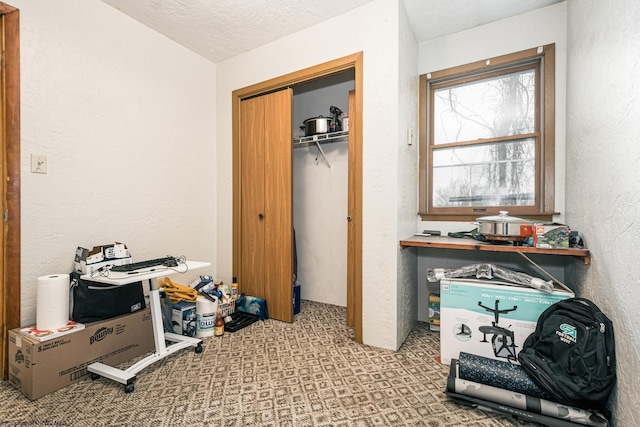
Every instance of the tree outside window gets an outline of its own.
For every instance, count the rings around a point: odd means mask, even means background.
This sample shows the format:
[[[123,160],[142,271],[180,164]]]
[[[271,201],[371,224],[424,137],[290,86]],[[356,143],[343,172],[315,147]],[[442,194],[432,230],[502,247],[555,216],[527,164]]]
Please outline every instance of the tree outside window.
[[[553,45],[543,47],[421,76],[421,149],[420,212],[424,219],[436,219],[440,216],[475,216],[479,213],[496,213],[501,210],[507,210],[512,214],[526,214],[530,216],[550,216],[553,209],[553,142],[554,138]]]

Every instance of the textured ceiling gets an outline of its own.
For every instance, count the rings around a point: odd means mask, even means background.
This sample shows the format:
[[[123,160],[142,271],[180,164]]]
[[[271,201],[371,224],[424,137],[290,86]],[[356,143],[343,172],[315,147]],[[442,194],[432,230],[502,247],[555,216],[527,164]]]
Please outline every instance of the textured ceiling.
[[[565,1],[566,0],[403,0],[417,39],[420,42],[430,40],[521,14],[540,8]]]
[[[213,62],[217,63],[361,6],[374,0],[149,0],[101,0],[127,15]],[[565,0],[403,0],[418,41],[425,41],[523,13]]]

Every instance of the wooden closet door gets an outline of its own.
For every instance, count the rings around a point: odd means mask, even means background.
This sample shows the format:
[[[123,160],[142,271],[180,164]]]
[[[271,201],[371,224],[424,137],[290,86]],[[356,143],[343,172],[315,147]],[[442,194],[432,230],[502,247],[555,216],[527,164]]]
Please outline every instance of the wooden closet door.
[[[270,317],[289,322],[293,322],[293,272],[292,165],[292,89],[285,89],[280,91],[242,101],[241,106],[241,226],[241,289],[247,295],[257,296],[266,300]]]
[[[265,291],[270,317],[289,322],[293,322],[293,224],[292,189],[293,185],[292,172],[293,167],[292,158],[293,143],[292,138],[292,110],[293,92],[290,88],[264,96],[265,106],[265,215],[264,219],[265,233]]]
[[[241,241],[240,245],[241,261],[240,283],[241,291],[246,295],[264,297],[264,229],[263,222],[265,199],[265,186],[264,176],[265,164],[264,160],[265,156],[263,135],[264,125],[264,100],[259,97],[242,101],[240,115],[240,135],[241,145],[240,166],[242,172],[240,178],[241,216]]]
[[[346,325],[355,328],[358,311],[355,309],[358,303],[356,282],[357,278],[356,265],[357,267],[356,250],[357,245],[355,240],[356,232],[356,222],[354,217],[357,211],[356,202],[354,195],[356,186],[355,138],[356,128],[355,95],[355,91],[349,91],[348,100],[349,134],[348,135],[348,193],[347,216],[347,320]]]

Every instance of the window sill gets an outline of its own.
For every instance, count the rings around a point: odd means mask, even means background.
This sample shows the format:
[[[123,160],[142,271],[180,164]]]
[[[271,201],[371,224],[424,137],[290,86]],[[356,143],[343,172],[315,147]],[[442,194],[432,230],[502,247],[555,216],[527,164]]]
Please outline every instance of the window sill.
[[[422,221],[443,221],[466,222],[475,222],[480,217],[499,214],[497,212],[481,212],[474,214],[453,214],[449,213],[445,214],[420,214]],[[519,214],[515,212],[508,211],[510,216],[544,222],[553,222],[553,215],[560,215],[560,212],[553,212],[537,214],[529,214],[525,213]]]

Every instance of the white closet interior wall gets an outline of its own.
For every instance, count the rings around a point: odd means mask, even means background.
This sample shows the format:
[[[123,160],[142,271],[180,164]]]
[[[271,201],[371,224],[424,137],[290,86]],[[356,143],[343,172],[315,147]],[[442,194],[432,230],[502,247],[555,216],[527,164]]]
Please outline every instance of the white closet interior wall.
[[[328,162],[324,159],[315,145],[295,148],[293,154],[293,218],[297,249],[297,281],[301,286],[301,299],[331,304],[346,307],[347,250],[348,148],[346,139],[321,145]],[[304,136],[304,131],[300,129],[306,119],[320,116],[331,117],[329,107],[334,106],[348,113],[348,93],[355,88],[353,71],[348,71],[294,86],[293,109],[294,137]]]

